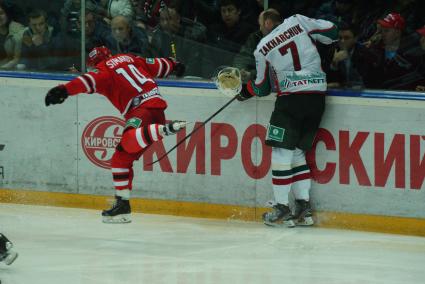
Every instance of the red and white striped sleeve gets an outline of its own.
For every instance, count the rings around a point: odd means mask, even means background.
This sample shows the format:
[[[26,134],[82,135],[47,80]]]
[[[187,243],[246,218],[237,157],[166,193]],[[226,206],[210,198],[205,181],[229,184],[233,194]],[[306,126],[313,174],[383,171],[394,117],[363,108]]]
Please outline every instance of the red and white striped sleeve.
[[[168,58],[144,58],[145,62],[144,63],[146,70],[150,73],[152,77],[159,78],[163,78],[168,76],[174,69],[175,64],[173,60]]]
[[[89,72],[81,75],[71,81],[65,85],[69,95],[76,95],[82,93],[92,94],[93,93],[103,93],[103,90],[107,89],[108,85],[110,84],[110,80],[108,80],[108,73],[100,71],[97,73],[93,72]]]

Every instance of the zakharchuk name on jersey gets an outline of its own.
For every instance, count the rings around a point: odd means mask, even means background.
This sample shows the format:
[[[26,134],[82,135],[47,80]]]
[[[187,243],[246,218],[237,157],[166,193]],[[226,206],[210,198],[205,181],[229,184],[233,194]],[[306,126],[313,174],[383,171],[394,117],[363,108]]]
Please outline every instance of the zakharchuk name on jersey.
[[[265,56],[273,49],[283,43],[289,40],[295,36],[302,33],[304,31],[298,23],[297,25],[293,26],[281,33],[276,36],[266,43],[259,51]]]
[[[325,84],[326,82],[326,77],[324,74],[318,73],[314,73],[316,74],[304,75],[301,76],[296,74],[291,75],[287,75],[284,81],[280,82],[280,87],[288,89],[288,88],[300,86],[304,86],[320,84]]]

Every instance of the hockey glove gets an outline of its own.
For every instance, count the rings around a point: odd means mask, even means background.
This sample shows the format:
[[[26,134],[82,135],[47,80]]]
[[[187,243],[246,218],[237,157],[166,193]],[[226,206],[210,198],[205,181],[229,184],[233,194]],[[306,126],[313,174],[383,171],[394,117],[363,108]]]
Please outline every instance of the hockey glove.
[[[247,86],[248,85],[244,84],[242,85],[242,89],[240,93],[238,94],[236,99],[239,101],[244,101],[249,99],[253,97],[249,92],[247,88]]]
[[[69,95],[65,87],[66,86],[60,85],[58,86],[53,88],[49,90],[45,98],[45,105],[47,106],[56,104],[60,104],[64,102],[65,100]]]
[[[184,75],[185,71],[186,68],[184,64],[176,59],[171,57],[167,58],[172,61],[174,64],[173,70],[173,74],[177,76],[175,77],[182,77]]]

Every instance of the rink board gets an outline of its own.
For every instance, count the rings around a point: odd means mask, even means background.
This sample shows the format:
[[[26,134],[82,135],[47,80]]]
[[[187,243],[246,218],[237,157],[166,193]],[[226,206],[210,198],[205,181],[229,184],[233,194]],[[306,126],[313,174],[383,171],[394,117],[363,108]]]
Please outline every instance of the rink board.
[[[405,220],[406,226],[412,222],[421,224],[424,218],[425,136],[423,132],[425,102],[420,100],[407,100],[328,96],[327,107],[315,149],[308,156],[316,180],[312,189],[313,204],[323,225],[332,226],[355,222],[353,218],[359,216],[360,223],[367,223],[367,215],[379,221],[370,221],[371,229],[385,220],[396,223]],[[113,195],[111,176],[107,168],[115,146],[123,129],[119,113],[100,95],[83,95],[68,99],[64,104],[45,108],[43,99],[47,90],[59,81],[1,78],[2,83],[0,109],[0,145],[5,145],[0,154],[0,188],[9,189],[1,192],[1,201],[43,204],[61,204],[61,193],[82,197],[74,206],[92,208],[105,207],[105,196]],[[241,102],[236,101],[162,161],[152,166],[146,165],[176,144],[187,132],[166,139],[155,147],[134,165],[135,175],[133,195],[142,210],[184,215],[255,220],[264,210],[265,201],[272,199],[270,168],[270,149],[262,144],[270,114],[273,108],[274,96]],[[229,100],[213,89],[163,87],[159,88],[169,104],[166,114],[168,119],[180,119],[201,123]],[[45,200],[36,199],[37,192],[46,192]],[[95,206],[92,200],[98,197],[103,206]],[[194,124],[186,130],[192,131]],[[185,208],[180,211],[173,208]]]

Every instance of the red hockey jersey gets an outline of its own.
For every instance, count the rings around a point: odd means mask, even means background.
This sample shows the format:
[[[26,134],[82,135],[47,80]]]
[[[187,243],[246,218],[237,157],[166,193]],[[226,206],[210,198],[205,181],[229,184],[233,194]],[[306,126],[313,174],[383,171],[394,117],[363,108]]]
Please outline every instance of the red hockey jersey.
[[[149,108],[166,108],[167,104],[160,94],[156,82],[152,79],[156,77],[160,78],[168,76],[173,70],[174,66],[174,62],[167,58],[143,58],[129,54],[118,54],[107,59],[101,62],[96,66],[98,70],[94,72],[88,72],[74,79],[65,85],[69,95],[76,95],[81,93],[85,93],[89,94],[96,93],[106,96],[115,107],[124,115],[132,109],[141,106]]]

